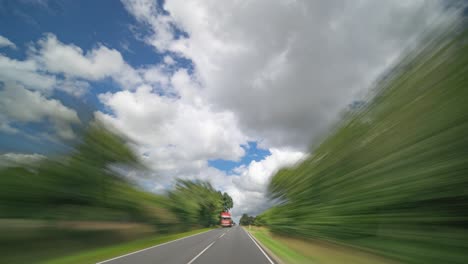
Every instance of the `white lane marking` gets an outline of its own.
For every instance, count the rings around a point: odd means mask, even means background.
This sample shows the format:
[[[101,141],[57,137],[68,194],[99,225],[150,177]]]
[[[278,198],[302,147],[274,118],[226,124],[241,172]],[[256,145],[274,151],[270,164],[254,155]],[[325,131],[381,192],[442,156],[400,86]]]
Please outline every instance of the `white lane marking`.
[[[217,229],[213,229],[204,232],[195,234],[185,237],[170,241],[160,244],[146,248],[133,252],[106,260],[99,262],[95,263],[98,264],[105,263],[111,261],[121,258],[144,251],[161,246],[168,244],[191,237],[205,233],[216,230]]]
[[[207,250],[216,242],[216,240],[214,241],[210,244],[203,250],[191,260],[186,264],[190,264],[192,263]]]
[[[271,264],[275,264],[274,263],[270,258],[258,244],[252,236],[244,229],[244,230],[250,238],[260,250],[269,261]]]
[[[224,236],[226,233],[223,233],[222,235],[218,237],[218,239]]]

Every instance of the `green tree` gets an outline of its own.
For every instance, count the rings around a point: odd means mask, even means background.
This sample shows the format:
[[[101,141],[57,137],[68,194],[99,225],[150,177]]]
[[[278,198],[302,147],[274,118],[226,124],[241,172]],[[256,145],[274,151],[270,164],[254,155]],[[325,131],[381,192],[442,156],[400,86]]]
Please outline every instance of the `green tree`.
[[[243,215],[242,213],[242,215],[239,222],[240,225],[248,225],[248,215],[244,213]]]
[[[24,165],[19,167],[11,167],[0,169],[0,197],[6,210],[0,210],[2,217],[46,218],[63,217],[73,217],[73,208],[90,208],[97,207],[124,210],[127,220],[129,215],[135,216],[141,212],[138,207],[139,201],[130,197],[138,192],[120,176],[109,168],[113,165],[140,167],[137,159],[133,152],[125,143],[124,139],[96,122],[85,128],[81,138],[68,154],[57,157],[44,159],[33,166]]]
[[[240,220],[240,224],[243,225],[254,225],[255,219],[255,217],[254,216],[250,216],[244,213],[241,217]]]
[[[169,198],[171,199],[173,211],[186,223],[189,225],[195,225],[208,226],[218,224],[220,214],[225,208],[226,201],[227,193],[223,194],[220,192],[215,190],[209,182],[196,180],[196,181],[178,179],[176,183],[175,189],[169,193]]]
[[[224,192],[222,196],[223,198],[223,203],[224,211],[227,211],[233,208],[233,201],[231,197],[230,195],[229,197],[229,194],[225,192],[225,194]]]

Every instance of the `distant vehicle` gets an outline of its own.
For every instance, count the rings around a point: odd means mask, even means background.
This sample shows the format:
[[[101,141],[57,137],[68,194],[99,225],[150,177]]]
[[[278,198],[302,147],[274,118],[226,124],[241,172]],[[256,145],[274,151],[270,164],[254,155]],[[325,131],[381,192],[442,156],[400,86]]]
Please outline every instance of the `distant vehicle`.
[[[221,218],[220,222],[222,227],[232,227],[233,223],[233,221],[229,212],[221,212]]]

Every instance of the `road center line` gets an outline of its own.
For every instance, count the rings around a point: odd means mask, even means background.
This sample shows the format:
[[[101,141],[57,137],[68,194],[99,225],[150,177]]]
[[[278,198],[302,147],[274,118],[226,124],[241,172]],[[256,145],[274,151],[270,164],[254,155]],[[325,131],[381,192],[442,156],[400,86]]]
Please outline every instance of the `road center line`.
[[[197,255],[191,260],[186,264],[190,264],[192,263],[207,250],[216,242],[216,240],[214,241],[210,244]]]
[[[227,233],[223,233],[222,235],[217,238],[220,238],[222,237]]]
[[[258,244],[252,236],[244,229],[244,230],[250,238],[260,250],[269,261],[271,264],[275,264],[270,258]]]

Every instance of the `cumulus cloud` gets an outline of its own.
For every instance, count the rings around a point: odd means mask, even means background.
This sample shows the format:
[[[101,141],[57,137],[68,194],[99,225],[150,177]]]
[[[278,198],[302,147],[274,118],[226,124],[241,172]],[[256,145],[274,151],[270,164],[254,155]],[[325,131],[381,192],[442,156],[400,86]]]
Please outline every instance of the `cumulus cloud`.
[[[236,168],[236,173],[240,176],[233,181],[240,189],[256,192],[263,192],[271,177],[279,169],[285,166],[289,166],[304,158],[306,154],[300,151],[284,150],[274,148],[270,149],[271,155],[260,161],[253,161],[247,166]]]
[[[299,151],[272,148],[270,149],[271,155],[260,161],[253,161],[247,166],[242,166],[235,169],[237,176],[231,176],[233,185],[228,186],[229,192],[233,197],[234,201],[237,205],[232,214],[239,218],[243,213],[254,215],[268,208],[271,202],[266,199],[266,188],[272,176],[281,168],[291,166],[308,156],[304,153]]]
[[[44,92],[50,92],[53,88],[56,83],[56,78],[43,72],[35,61],[31,60],[27,60],[21,61],[10,58],[0,54],[0,81],[9,82],[15,82],[23,85],[29,88],[34,89],[42,90]]]
[[[17,48],[16,45],[7,38],[3,36],[0,35],[0,48],[5,47],[7,47],[15,49]]]
[[[102,78],[113,73],[117,82],[125,83],[132,82],[132,75],[128,73],[133,71],[123,60],[118,52],[102,47],[82,55],[81,49],[76,46],[62,44],[53,34],[47,34],[44,38],[38,41],[37,47],[29,43],[25,59],[19,60],[0,54],[0,83],[1,87],[0,110],[0,131],[8,133],[15,133],[20,132],[15,128],[15,124],[50,122],[58,136],[64,139],[70,139],[76,137],[71,126],[80,122],[75,111],[66,107],[59,100],[51,99],[55,90],[60,90],[77,97],[81,96],[89,90],[90,86],[88,81]],[[113,64],[117,64],[119,72],[115,72]],[[105,72],[104,67],[110,68],[109,72]],[[112,66],[104,65],[108,63]]]
[[[176,38],[174,35],[175,31],[175,26],[171,17],[163,15],[163,11],[159,9],[157,1],[125,0],[127,1],[122,1],[126,9],[134,16],[136,20],[149,26],[152,34],[143,36],[144,40],[155,47],[157,51],[162,52],[170,50],[173,43]]]
[[[175,62],[173,58],[171,56],[167,55],[164,57],[164,63],[168,65],[173,65]]]
[[[237,120],[231,112],[215,112],[207,105],[201,103],[197,105],[183,99],[164,96],[154,93],[151,86],[142,85],[135,92],[127,91],[121,91],[113,94],[107,93],[100,96],[102,103],[112,111],[113,115],[104,114],[100,112],[96,113],[97,117],[122,131],[132,138],[140,146],[139,150],[144,159],[148,161],[152,167],[160,172],[166,172],[172,175],[180,175],[187,171],[196,171],[206,164],[208,159],[218,158],[236,160],[244,155],[244,151],[240,145],[246,143],[247,139],[237,126]],[[180,82],[175,89],[180,89]]]
[[[124,64],[118,73],[114,74],[112,77],[123,89],[135,89],[138,85],[142,84],[142,80],[141,75],[139,72],[129,65],[128,64]]]
[[[3,87],[1,100],[2,114],[0,114],[0,130],[9,133],[15,133],[19,132],[15,127],[15,123],[28,124],[26,123],[51,122],[56,132],[60,137],[68,139],[73,138],[74,134],[71,125],[79,122],[76,112],[62,105],[58,100],[52,99],[55,90],[60,90],[77,97],[82,96],[91,89],[90,82],[98,81],[111,77],[121,88],[133,90],[144,82],[148,85],[161,89],[169,83],[169,76],[165,75],[163,66],[150,66],[139,69],[135,69],[125,62],[120,52],[99,44],[95,48],[85,51],[73,44],[66,44],[62,42],[53,34],[47,33],[40,39],[36,43],[32,42],[27,45],[26,56],[23,60],[14,59],[0,53],[0,83]],[[1,43],[8,44],[8,39],[4,38]]]
[[[37,91],[30,91],[17,84],[5,83],[2,90],[0,90],[0,120],[2,124],[1,128],[5,132],[13,133],[17,131],[11,124],[18,123],[39,122],[47,120],[53,124],[56,134],[63,139],[71,139],[75,137],[73,130],[71,125],[81,123],[75,111],[64,106],[60,101],[53,99],[48,99],[42,95]]]
[[[142,75],[146,75],[146,69],[136,70],[125,62],[120,52],[99,44],[96,48],[86,51],[73,44],[65,44],[58,40],[54,34],[48,33],[35,43],[28,44],[27,57],[23,60],[17,60],[0,54],[0,81],[9,82],[13,82],[24,86],[28,89],[41,91],[41,93],[48,96],[52,94],[55,89],[63,91],[78,98],[88,92],[91,86],[89,82],[95,81],[99,81],[106,78],[112,78],[121,88],[128,89],[133,89],[143,82]],[[8,39],[4,38],[4,40],[0,39],[0,43],[8,44]]]
[[[104,46],[100,46],[84,54],[81,48],[72,44],[66,45],[62,43],[52,34],[46,34],[44,38],[38,41],[40,47],[36,59],[41,62],[42,62],[49,71],[57,73],[62,73],[71,76],[80,77],[91,80],[98,80],[116,73],[123,67],[124,61],[121,55],[118,51],[110,49]]]
[[[221,108],[233,110],[239,118],[242,129],[257,137],[264,138],[267,145],[305,147],[335,120],[339,111],[350,102],[358,91],[365,88],[396,58],[415,36],[432,26],[434,19],[439,18],[444,7],[437,1],[389,2],[361,1],[357,2],[337,1],[320,2],[308,1],[167,1],[164,6],[169,14],[157,9],[149,0],[123,1],[129,12],[152,29],[154,34],[146,36],[145,40],[159,49],[164,48],[190,59],[195,65],[197,78],[205,87],[204,96]],[[186,32],[188,36],[174,34],[174,25]]]
[[[62,80],[58,80],[56,86],[55,84],[56,89],[63,91],[71,95],[76,97],[80,97],[82,96],[89,91],[90,87],[90,85],[87,81],[72,79],[68,79],[66,78]]]
[[[125,88],[130,88],[140,83],[140,77],[136,71],[124,61],[120,52],[102,45],[85,53],[81,48],[72,44],[65,44],[59,41],[55,35],[51,34],[46,34],[38,43],[39,47],[34,54],[34,59],[41,63],[49,72],[57,73],[61,73],[69,77],[80,78],[88,80],[100,80],[107,77],[112,77]]]
[[[145,81],[145,82],[154,84],[158,85],[163,89],[169,87],[169,75],[165,70],[163,67],[154,65],[140,70],[142,74]]]

